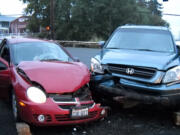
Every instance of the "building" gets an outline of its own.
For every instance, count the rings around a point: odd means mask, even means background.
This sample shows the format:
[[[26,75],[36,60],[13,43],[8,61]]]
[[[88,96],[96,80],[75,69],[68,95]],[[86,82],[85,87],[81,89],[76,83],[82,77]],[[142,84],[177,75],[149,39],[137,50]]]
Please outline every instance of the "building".
[[[4,34],[9,33],[9,29],[10,25],[11,22],[17,18],[15,17],[8,16],[2,15],[0,15],[0,34]]]
[[[20,17],[19,17],[14,20],[10,23],[10,33],[23,33],[27,32],[28,18],[27,16],[22,16]]]

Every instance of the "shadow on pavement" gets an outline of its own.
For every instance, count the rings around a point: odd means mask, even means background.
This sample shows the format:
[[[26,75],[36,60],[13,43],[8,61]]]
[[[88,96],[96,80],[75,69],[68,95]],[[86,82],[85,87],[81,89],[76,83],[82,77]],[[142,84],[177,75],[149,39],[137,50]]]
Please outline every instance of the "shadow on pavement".
[[[14,122],[12,113],[10,104],[7,103],[7,102],[0,100],[0,135],[17,135],[15,124],[15,122]]]

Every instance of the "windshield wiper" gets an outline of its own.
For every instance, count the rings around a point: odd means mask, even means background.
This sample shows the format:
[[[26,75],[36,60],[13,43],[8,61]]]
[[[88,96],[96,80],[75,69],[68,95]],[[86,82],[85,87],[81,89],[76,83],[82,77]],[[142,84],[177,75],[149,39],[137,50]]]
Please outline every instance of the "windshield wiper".
[[[108,49],[122,49],[120,48],[113,47],[111,48],[105,48]]]
[[[133,50],[143,51],[156,52],[163,52],[161,51],[154,50],[148,49],[139,49],[127,48],[119,48],[114,47],[110,48],[105,48],[108,49],[120,49]]]
[[[62,60],[56,59],[42,59],[39,61],[60,61]]]
[[[157,52],[161,52],[159,51],[148,49],[136,49],[134,50],[143,51],[150,51]]]
[[[143,51],[152,51],[154,50],[148,49],[138,49],[136,50]]]

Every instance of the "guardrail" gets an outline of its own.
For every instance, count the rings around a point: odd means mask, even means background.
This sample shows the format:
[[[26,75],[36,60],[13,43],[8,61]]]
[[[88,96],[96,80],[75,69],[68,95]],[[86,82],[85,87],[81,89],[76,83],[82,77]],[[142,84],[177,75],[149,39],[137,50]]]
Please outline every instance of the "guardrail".
[[[56,40],[54,41],[60,44],[65,47],[75,47],[79,48],[77,47],[81,48],[79,47],[84,48],[100,48],[100,45],[98,45],[98,42],[94,42],[80,41],[66,41]]]

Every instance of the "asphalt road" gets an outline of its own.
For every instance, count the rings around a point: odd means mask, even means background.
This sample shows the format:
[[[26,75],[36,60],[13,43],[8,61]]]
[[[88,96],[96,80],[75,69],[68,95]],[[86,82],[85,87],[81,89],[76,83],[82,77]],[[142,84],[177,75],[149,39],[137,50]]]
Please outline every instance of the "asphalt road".
[[[73,48],[67,47],[69,48],[65,48],[71,53],[72,56],[80,59],[80,61],[87,65],[89,67],[90,67],[90,63],[91,57],[92,57],[99,53],[100,51],[100,49],[86,48]]]
[[[69,126],[61,127],[63,126],[56,127],[52,127],[32,128],[32,135],[180,135],[180,127],[175,126],[173,122],[173,115],[172,111],[168,109],[162,108],[152,105],[141,105],[137,107],[130,109],[122,109],[118,104],[112,104],[111,106],[112,110],[109,116],[103,120],[83,125],[75,126]],[[0,135],[13,135],[15,129],[9,105],[4,102],[0,101]],[[96,49],[74,48],[67,48],[70,53],[75,57],[77,57],[89,67],[90,63],[90,58],[99,52],[100,50]]]
[[[16,131],[15,124],[13,120],[13,118],[10,105],[6,102],[1,100],[0,101],[0,135],[16,135]]]

